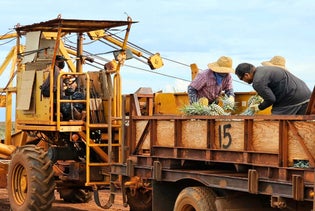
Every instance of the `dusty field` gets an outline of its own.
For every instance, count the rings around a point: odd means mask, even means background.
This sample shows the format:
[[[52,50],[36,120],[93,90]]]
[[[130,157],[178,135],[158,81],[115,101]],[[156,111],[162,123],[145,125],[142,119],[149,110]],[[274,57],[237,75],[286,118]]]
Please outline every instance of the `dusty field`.
[[[92,200],[88,203],[74,204],[66,203],[62,200],[60,198],[58,193],[56,193],[55,196],[56,199],[51,210],[52,211],[88,211],[99,211],[103,210],[104,211],[104,209],[100,208],[95,204],[94,200]],[[3,211],[10,211],[10,207],[7,192],[7,190],[2,188],[1,190],[0,188],[0,210]],[[116,196],[115,203],[111,208],[106,210],[113,211],[129,211],[129,208],[123,207],[122,199],[121,194],[117,194]],[[109,195],[109,190],[101,190],[103,191],[99,191],[100,196],[100,200],[103,206],[108,199]]]

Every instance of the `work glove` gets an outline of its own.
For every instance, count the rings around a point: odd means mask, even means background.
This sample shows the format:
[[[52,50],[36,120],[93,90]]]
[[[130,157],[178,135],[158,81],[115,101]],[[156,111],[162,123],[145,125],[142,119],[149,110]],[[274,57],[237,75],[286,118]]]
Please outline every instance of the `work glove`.
[[[191,86],[189,84],[188,89],[189,90],[187,90],[190,103],[191,104],[198,101],[197,94],[197,90]]]
[[[235,100],[234,95],[233,97],[232,95],[228,97],[228,100],[230,101],[230,105],[233,109],[235,104]]]
[[[250,105],[249,108],[255,113],[259,112],[260,110],[258,106],[260,105],[258,104],[252,104],[254,105]]]
[[[223,109],[227,111],[234,111],[235,101],[234,95],[233,97],[232,95],[228,97],[226,96],[225,95],[222,99],[221,97],[223,104]]]

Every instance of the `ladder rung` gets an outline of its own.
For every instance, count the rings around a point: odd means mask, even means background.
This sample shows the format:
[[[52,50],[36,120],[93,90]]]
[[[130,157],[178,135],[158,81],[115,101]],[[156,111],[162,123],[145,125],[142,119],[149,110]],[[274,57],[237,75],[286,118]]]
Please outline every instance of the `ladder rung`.
[[[102,124],[104,123],[97,124],[94,123],[87,125],[91,128],[108,128],[109,125],[107,124]],[[117,128],[121,126],[120,124],[112,124],[111,126],[115,128]]]
[[[105,147],[109,146],[109,144],[105,144],[101,143],[102,144],[92,143],[91,145],[91,143],[87,146],[94,147],[96,146],[101,147]],[[119,147],[122,145],[120,144],[111,144],[111,146],[115,147]]]
[[[100,185],[109,185],[109,182],[105,181],[107,182],[103,181],[105,182],[86,182],[85,185],[87,186]]]
[[[88,166],[108,166],[111,164],[107,163],[89,163]]]
[[[109,145],[107,144],[99,144],[95,143],[91,143],[87,145],[90,147],[97,147],[95,146],[102,147],[106,147]]]

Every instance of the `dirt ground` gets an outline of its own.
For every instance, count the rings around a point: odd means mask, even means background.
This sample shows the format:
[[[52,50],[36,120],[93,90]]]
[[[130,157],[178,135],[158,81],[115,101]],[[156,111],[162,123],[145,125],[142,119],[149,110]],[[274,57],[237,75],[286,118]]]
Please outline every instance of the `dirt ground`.
[[[60,194],[56,192],[55,197],[56,199],[53,204],[51,211],[88,211],[97,211],[106,210],[97,206],[93,199],[90,202],[86,203],[75,204],[67,203],[60,199],[59,195]],[[3,211],[10,211],[10,208],[9,201],[7,193],[7,189],[1,188],[0,191],[0,210]],[[106,209],[109,211],[127,211],[131,210],[127,207],[124,207],[122,202],[122,198],[120,193],[118,193],[115,198],[115,202],[110,209]],[[103,191],[99,191],[100,199],[102,205],[106,203],[108,201],[109,195],[109,190],[101,190]]]

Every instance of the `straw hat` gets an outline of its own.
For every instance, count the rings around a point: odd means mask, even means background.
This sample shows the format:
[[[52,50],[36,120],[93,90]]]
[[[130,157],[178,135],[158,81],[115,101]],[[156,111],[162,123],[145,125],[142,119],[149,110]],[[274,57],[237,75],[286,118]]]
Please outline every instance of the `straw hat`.
[[[215,72],[220,73],[234,73],[235,71],[232,67],[232,59],[230,57],[222,56],[216,62],[208,64],[208,68]]]
[[[264,66],[277,66],[285,69],[285,65],[286,61],[284,57],[280,56],[275,56],[269,61],[265,61],[260,63]]]

